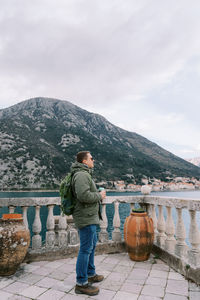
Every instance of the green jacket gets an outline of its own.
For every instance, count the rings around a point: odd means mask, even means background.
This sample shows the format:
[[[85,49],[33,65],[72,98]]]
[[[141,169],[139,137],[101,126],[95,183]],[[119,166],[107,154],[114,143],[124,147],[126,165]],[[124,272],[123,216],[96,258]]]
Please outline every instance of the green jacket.
[[[99,209],[101,198],[101,196],[97,190],[96,186],[91,176],[91,171],[86,165],[77,162],[72,164],[71,171],[75,173],[72,180],[72,184],[75,195],[77,202],[73,213],[73,217],[75,224],[77,228],[81,228],[93,224],[99,224]]]

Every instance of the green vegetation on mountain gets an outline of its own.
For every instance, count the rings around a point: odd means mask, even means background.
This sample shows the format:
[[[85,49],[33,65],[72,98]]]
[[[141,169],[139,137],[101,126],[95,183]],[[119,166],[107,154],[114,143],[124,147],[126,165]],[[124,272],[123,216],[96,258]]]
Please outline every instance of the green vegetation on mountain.
[[[123,179],[128,182],[139,182],[143,176],[158,178],[164,180],[168,177],[179,176],[183,176],[200,178],[200,168],[199,168],[167,151],[143,137],[133,132],[126,131],[110,123],[103,117],[97,114],[91,113],[78,107],[67,101],[45,98],[36,98],[24,101],[7,109],[0,110],[0,143],[1,147],[0,158],[0,188],[5,189],[16,188],[20,189],[25,188],[56,188],[61,180],[70,169],[71,163],[75,160],[75,156],[78,151],[85,150],[90,150],[95,159],[95,170],[94,175],[97,181],[105,180],[110,181]]]

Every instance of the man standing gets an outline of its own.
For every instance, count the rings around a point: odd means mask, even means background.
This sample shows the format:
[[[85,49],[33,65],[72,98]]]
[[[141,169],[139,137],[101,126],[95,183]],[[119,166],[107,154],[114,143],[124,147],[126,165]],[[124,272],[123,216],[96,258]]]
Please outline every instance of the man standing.
[[[91,285],[93,283],[102,281],[104,279],[103,275],[97,275],[95,270],[94,259],[95,248],[97,241],[96,227],[99,223],[100,202],[107,196],[105,191],[98,192],[95,184],[91,176],[91,172],[94,165],[94,159],[89,151],[82,151],[77,154],[77,162],[73,164],[71,169],[74,174],[72,182],[74,193],[77,200],[75,208],[73,213],[73,217],[75,224],[78,229],[80,240],[80,247],[76,265],[76,283],[75,292],[78,294],[86,294],[91,296],[99,293],[99,288]]]

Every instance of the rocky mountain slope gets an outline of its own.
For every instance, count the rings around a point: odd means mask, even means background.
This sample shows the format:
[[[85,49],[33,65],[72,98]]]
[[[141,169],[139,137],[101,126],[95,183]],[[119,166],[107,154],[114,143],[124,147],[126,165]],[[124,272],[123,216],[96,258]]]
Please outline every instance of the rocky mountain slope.
[[[97,180],[117,180],[122,179],[126,181],[134,181],[139,182],[143,175],[164,179],[169,176],[187,176],[200,178],[200,169],[197,167],[165,150],[143,137],[133,132],[126,131],[110,123],[103,117],[97,114],[91,113],[67,101],[61,101],[56,99],[44,98],[36,98],[27,100],[6,109],[0,110],[0,189],[6,189],[15,188],[19,189],[26,188],[56,188],[62,177],[68,172],[77,152],[83,150],[90,150],[95,159],[95,171],[94,175]]]
[[[200,167],[200,157],[194,157],[196,158],[187,159],[187,161],[199,167]]]

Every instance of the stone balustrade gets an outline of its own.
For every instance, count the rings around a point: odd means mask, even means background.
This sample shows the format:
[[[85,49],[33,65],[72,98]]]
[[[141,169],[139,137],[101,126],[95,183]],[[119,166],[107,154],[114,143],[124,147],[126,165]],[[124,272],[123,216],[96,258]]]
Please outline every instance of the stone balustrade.
[[[188,277],[200,283],[200,231],[197,222],[197,214],[200,210],[200,200],[186,199],[170,197],[142,195],[136,196],[111,196],[106,198],[102,206],[102,220],[100,224],[101,231],[99,233],[99,243],[109,243],[107,228],[108,228],[108,221],[106,213],[106,205],[113,203],[114,205],[113,229],[112,234],[112,243],[118,243],[123,242],[123,236],[120,228],[121,222],[119,212],[119,207],[120,203],[130,203],[130,210],[133,209],[135,204],[138,203],[147,210],[148,215],[152,217],[154,225],[154,251],[178,271]],[[9,212],[13,213],[16,207],[22,207],[23,216],[26,227],[30,229],[30,226],[27,215],[28,208],[31,206],[35,208],[35,214],[32,226],[32,237],[31,250],[36,252],[42,249],[43,252],[51,250],[56,251],[56,249],[67,248],[78,244],[78,235],[71,218],[63,215],[55,216],[53,214],[54,206],[60,206],[60,197],[47,197],[37,198],[33,198],[0,198],[0,207],[9,207]],[[48,214],[46,224],[46,234],[45,241],[43,244],[41,236],[42,222],[40,215],[40,210],[42,206],[48,206]],[[189,229],[188,238],[186,235],[185,222],[182,215],[184,208],[189,212]],[[176,209],[176,221],[172,215],[172,209]],[[198,274],[199,279],[196,280],[197,275],[193,274]]]

